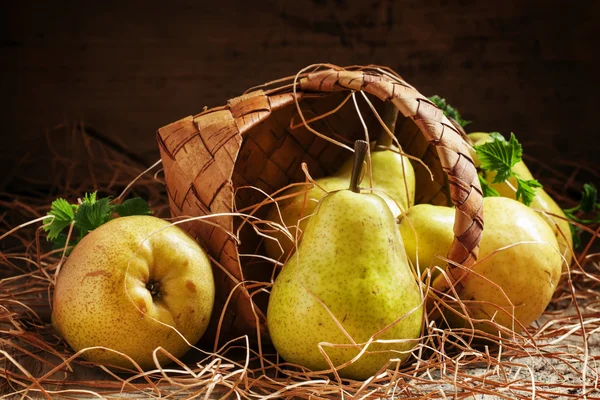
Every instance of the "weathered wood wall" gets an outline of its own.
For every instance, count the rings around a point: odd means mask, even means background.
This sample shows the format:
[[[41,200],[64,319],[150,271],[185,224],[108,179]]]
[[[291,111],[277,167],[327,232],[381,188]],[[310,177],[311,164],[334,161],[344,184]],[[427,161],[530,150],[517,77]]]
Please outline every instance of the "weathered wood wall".
[[[0,76],[4,106],[0,108],[2,144],[0,152],[4,172],[38,140],[46,129],[65,120],[81,119],[119,141],[149,162],[158,158],[155,136],[156,128],[185,116],[222,103],[255,84],[292,74],[310,63],[329,62],[341,65],[373,63],[391,66],[426,95],[443,94],[471,120],[473,130],[514,131],[523,141],[540,140],[570,154],[594,161],[600,148],[598,113],[598,20],[600,1],[556,2],[448,0],[428,1],[356,0],[262,1],[234,0],[208,3],[200,1],[174,2],[115,1],[95,2],[3,2],[0,20]]]

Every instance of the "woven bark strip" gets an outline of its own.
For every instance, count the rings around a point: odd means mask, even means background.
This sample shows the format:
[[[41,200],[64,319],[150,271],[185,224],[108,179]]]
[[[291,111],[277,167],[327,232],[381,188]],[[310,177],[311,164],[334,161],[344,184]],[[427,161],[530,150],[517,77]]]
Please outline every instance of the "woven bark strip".
[[[272,263],[240,257],[240,254],[261,254],[260,238],[243,218],[226,214],[239,210],[261,217],[267,210],[257,205],[265,202],[265,196],[258,189],[270,194],[293,182],[303,182],[305,178],[301,165],[306,163],[313,179],[332,173],[350,154],[347,150],[319,137],[303,126],[291,129],[291,120],[298,124],[296,101],[308,120],[336,109],[351,92],[361,90],[370,95],[376,109],[389,100],[401,111],[395,134],[406,152],[423,159],[429,166],[434,177],[433,183],[425,168],[415,165],[418,185],[416,201],[447,205],[449,200],[456,206],[455,239],[447,257],[454,262],[470,267],[476,258],[483,225],[482,194],[476,172],[466,144],[453,124],[431,102],[398,76],[374,67],[354,67],[350,69],[332,68],[301,75],[295,83],[253,91],[228,101],[226,105],[188,117],[159,129],[157,137],[163,161],[171,211],[174,217],[208,216],[211,224],[199,220],[186,223],[185,229],[205,247],[215,262],[215,277],[218,291],[211,329],[214,335],[222,311],[231,292],[235,289],[223,318],[221,332],[223,338],[246,334],[266,334],[264,313],[267,297],[259,289],[269,283],[274,270]],[[310,123],[311,127],[337,141],[351,146],[354,140],[364,138],[364,131],[352,101],[348,101],[334,113]],[[366,106],[361,108],[361,113],[373,140],[381,130],[372,112]],[[458,279],[467,272],[450,264],[448,271],[451,278]],[[238,244],[229,233],[235,233],[241,226]]]

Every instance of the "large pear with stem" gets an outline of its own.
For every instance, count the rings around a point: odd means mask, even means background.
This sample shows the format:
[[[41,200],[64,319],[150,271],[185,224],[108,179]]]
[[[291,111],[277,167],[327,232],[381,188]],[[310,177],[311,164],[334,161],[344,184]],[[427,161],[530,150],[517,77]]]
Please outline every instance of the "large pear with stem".
[[[419,340],[422,323],[422,294],[407,260],[395,218],[385,201],[376,194],[359,192],[358,182],[368,144],[359,140],[355,147],[355,161],[348,189],[329,194],[320,201],[308,223],[298,250],[292,254],[274,283],[270,297],[267,316],[270,336],[277,351],[286,361],[317,371],[343,366],[338,372],[340,376],[355,379],[365,379],[384,369],[393,360],[405,360]]]
[[[349,158],[337,171],[334,175],[316,179],[314,184],[309,183],[292,187],[277,196],[283,199],[271,206],[266,220],[276,222],[288,230],[289,236],[278,229],[268,233],[273,239],[265,240],[265,247],[267,255],[276,260],[286,260],[300,240],[308,220],[313,213],[318,203],[327,193],[347,188],[353,166],[353,158]],[[408,209],[414,204],[415,190],[415,175],[413,167],[408,157],[402,155],[400,149],[394,146],[392,137],[388,134],[388,130],[393,134],[399,111],[393,103],[389,102],[385,104],[382,120],[387,129],[383,129],[376,144],[375,149],[370,154],[371,171],[364,171],[365,176],[363,186],[367,188],[373,188],[375,193],[383,197],[395,216]]]

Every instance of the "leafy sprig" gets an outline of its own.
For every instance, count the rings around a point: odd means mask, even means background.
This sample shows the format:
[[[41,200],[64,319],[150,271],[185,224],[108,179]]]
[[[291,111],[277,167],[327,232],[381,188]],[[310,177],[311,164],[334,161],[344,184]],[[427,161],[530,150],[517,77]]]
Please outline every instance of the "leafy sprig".
[[[54,219],[47,218],[44,222],[47,224],[43,227],[47,233],[47,237],[49,241],[54,241],[61,233],[65,228],[69,226],[74,219],[74,215],[78,205],[71,205],[64,199],[60,198],[56,200],[51,205],[51,210],[46,214]]]
[[[524,180],[515,175],[517,182],[516,200],[521,199],[524,204],[529,206],[532,202],[536,195],[535,188],[543,188],[543,186],[540,182],[535,179],[528,180]]]
[[[580,203],[575,207],[563,210],[567,218],[573,221],[583,224],[591,224],[600,223],[600,204],[598,201],[598,191],[594,184],[586,183],[583,187]],[[575,225],[571,225],[571,229],[573,237],[573,244],[575,248],[581,247],[581,241],[578,234],[581,230],[581,228]],[[590,218],[581,218],[576,215],[581,213],[591,214],[594,216]]]
[[[453,119],[463,128],[467,125],[471,123],[471,121],[464,120],[460,115],[459,111],[446,102],[446,100],[437,95],[432,96],[428,99],[433,102],[437,107],[441,109],[446,116]]]
[[[485,197],[498,197],[500,196],[499,192],[488,184],[487,179],[487,173],[483,170],[482,173],[478,175],[484,198]]]
[[[53,201],[44,223],[44,229],[47,233],[47,240],[54,243],[54,248],[63,248],[69,245],[75,245],[87,234],[117,216],[121,217],[135,215],[148,215],[152,213],[146,201],[138,197],[126,200],[121,204],[110,204],[111,197],[97,199],[97,192],[85,194],[77,203],[71,204],[65,199],[59,198]],[[68,232],[73,224],[71,240],[67,243]]]
[[[84,200],[79,206],[74,218],[75,224],[83,236],[89,232],[97,228],[108,221],[112,216],[113,206],[109,204],[110,198],[103,198],[99,200],[87,201]]]
[[[517,184],[516,199],[529,206],[533,200],[536,194],[535,189],[543,186],[535,179],[526,180],[521,178],[513,169],[516,164],[522,160],[522,147],[512,132],[508,142],[499,132],[494,132],[490,134],[491,141],[474,147],[480,161],[482,173],[493,172],[497,173],[491,183],[501,183],[506,181],[512,177],[516,179]],[[499,193],[488,185],[485,174],[480,180],[484,196],[497,196]]]

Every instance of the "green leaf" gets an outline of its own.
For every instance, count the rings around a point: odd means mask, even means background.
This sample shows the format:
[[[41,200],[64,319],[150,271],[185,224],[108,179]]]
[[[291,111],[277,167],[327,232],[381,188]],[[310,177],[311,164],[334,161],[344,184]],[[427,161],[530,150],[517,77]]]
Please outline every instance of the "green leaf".
[[[530,205],[536,195],[535,188],[541,188],[542,186],[538,181],[534,179],[528,180],[524,180],[516,176],[517,183],[518,185],[516,193],[516,199],[518,200],[521,198],[522,203],[528,206]]]
[[[595,210],[600,208],[600,204],[597,203],[597,199],[598,195],[596,187],[592,184],[584,184],[584,190],[581,197],[580,204],[572,208],[567,209],[563,209],[563,211],[568,218],[574,221],[584,224],[600,223],[600,209],[598,212]],[[595,213],[592,218],[581,218],[576,215],[574,215],[579,212]]]
[[[98,199],[97,192],[85,193],[80,205],[74,204],[70,204],[64,199],[57,199],[51,204],[51,209],[48,213],[48,217],[43,220],[45,224],[44,229],[48,232],[47,236],[48,240],[54,242],[54,249],[64,249],[66,245],[67,234],[63,230],[71,224],[75,224],[68,244],[67,253],[68,255],[74,246],[88,233],[96,229],[108,221],[114,216],[113,211],[121,216],[134,215],[146,215],[151,214],[148,204],[141,198],[136,198],[130,199],[117,206],[110,205],[110,197],[102,198]]]
[[[86,193],[84,196],[83,202],[92,204],[96,203],[97,199],[97,192],[92,192],[94,193]]]
[[[584,184],[584,190],[582,193],[582,198],[580,202],[580,207],[581,211],[588,212],[593,212],[597,206],[598,196],[598,192],[596,187],[592,184]]]
[[[135,197],[125,201],[121,204],[114,207],[117,214],[121,217],[136,215],[148,215],[152,214],[148,204],[145,200],[139,197]]]
[[[74,247],[79,241],[81,239],[77,238],[77,237],[75,233],[72,234],[67,247],[67,245],[67,234],[65,233],[60,233],[56,239],[53,243],[53,249],[56,250],[60,249],[64,249],[66,245],[67,249],[66,251],[66,255],[70,255],[71,252]]]
[[[65,228],[70,225],[74,218],[74,209],[77,206],[70,205],[65,199],[59,198],[52,202],[50,211],[46,214],[50,217],[44,220],[45,225],[44,229],[48,233],[46,238],[50,241],[54,241]]]
[[[573,240],[573,248],[576,249],[580,248],[582,244],[581,239],[578,234],[581,230],[579,227],[572,224],[570,224],[571,231]]]
[[[456,109],[446,102],[446,100],[437,95],[432,96],[428,99],[433,102],[437,107],[441,109],[446,116],[453,119],[463,128],[471,122],[463,119],[457,109]]]
[[[60,249],[65,247],[67,239],[67,235],[64,233],[60,233],[56,238],[53,243],[53,249]]]
[[[489,136],[494,140],[503,141],[501,142],[506,142],[506,140],[504,136],[498,132],[490,132]]]
[[[598,199],[598,192],[594,184],[584,184],[584,188],[580,202],[577,206],[567,209],[563,209],[564,213],[570,220],[584,224],[591,224],[600,223],[600,212],[596,213],[592,218],[580,218],[574,214],[580,212],[591,213],[596,211],[600,206],[597,201]],[[577,248],[581,246],[581,240],[578,234],[582,230],[578,226],[572,225],[571,226],[574,248]]]
[[[482,191],[484,197],[498,197],[499,195],[498,191],[497,191],[489,185],[487,181],[483,176],[479,175],[478,175]]]
[[[113,207],[109,202],[110,198],[102,198],[93,202],[85,201],[80,205],[75,215],[75,219],[76,225],[81,232],[82,236],[104,224],[110,219]]]
[[[504,138],[500,139],[501,135],[490,135],[494,140],[490,142],[474,147],[475,150],[481,163],[481,168],[488,171],[493,171],[497,173],[492,183],[500,183],[505,181],[510,177],[514,175],[512,167],[521,160],[522,154],[522,147],[512,132],[510,138],[507,142]]]

